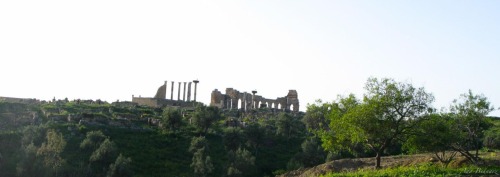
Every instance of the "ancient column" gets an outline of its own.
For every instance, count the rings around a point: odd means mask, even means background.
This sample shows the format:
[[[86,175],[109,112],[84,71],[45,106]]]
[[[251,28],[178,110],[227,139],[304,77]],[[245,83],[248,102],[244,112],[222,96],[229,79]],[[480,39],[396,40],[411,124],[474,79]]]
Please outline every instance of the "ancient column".
[[[183,101],[187,101],[185,100],[186,98],[186,82],[182,82],[184,83],[183,90]]]
[[[197,80],[193,80],[194,84],[195,82],[194,95],[194,102],[196,102],[197,88],[197,83],[199,83],[199,81]]]
[[[165,99],[167,99],[167,93],[168,89],[167,84],[168,81],[165,81]]]
[[[255,101],[255,95],[257,92],[258,91],[254,90],[252,92],[252,108],[255,109],[259,106],[254,105],[256,104]]]
[[[180,96],[181,86],[181,82],[178,82],[178,100],[180,100]]]
[[[246,96],[247,98],[246,94],[247,96],[247,92],[244,92],[243,96],[243,100],[241,101],[243,101],[242,106],[243,109],[244,107],[244,112],[248,111],[247,110],[247,103]]]
[[[171,100],[173,100],[174,86],[174,81],[171,81],[171,86],[172,84],[171,89]]]
[[[191,99],[191,81],[190,83],[189,81],[188,86],[187,101],[189,102]]]

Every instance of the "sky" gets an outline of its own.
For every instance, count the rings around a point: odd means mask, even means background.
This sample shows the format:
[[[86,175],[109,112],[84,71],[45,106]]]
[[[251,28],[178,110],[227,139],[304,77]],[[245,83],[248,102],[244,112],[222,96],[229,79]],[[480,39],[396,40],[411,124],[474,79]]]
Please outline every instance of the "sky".
[[[416,87],[423,87],[435,96],[434,108],[449,107],[453,100],[470,89],[475,93],[484,95],[496,108],[500,108],[500,85],[498,68],[500,63],[500,1],[494,0],[468,1],[464,0],[416,1],[385,0],[377,1],[350,0],[300,1],[267,0],[181,1],[154,0],[142,1],[120,0],[93,0],[79,1],[57,0],[17,0],[13,1],[0,1],[0,96],[42,99],[100,99],[108,101],[131,101],[132,96],[153,97],[158,87],[166,81],[187,82],[198,79],[198,101],[209,104],[211,91],[215,89],[224,91],[228,87],[247,92],[257,90],[259,95],[270,99],[285,96],[291,88],[298,91],[301,112],[317,99],[329,102],[335,100],[337,96],[353,93],[361,97],[365,91],[363,87],[369,77],[392,78],[398,81],[411,83]],[[500,116],[500,111],[494,111],[489,115]]]

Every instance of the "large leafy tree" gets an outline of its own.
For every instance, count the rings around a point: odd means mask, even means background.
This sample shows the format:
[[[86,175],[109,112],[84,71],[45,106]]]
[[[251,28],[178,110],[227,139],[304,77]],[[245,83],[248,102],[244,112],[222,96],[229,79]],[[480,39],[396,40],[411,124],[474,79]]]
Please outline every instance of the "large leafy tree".
[[[464,142],[459,144],[455,144],[453,148],[472,161],[475,162],[479,159],[478,152],[481,146],[481,140],[484,135],[484,131],[490,126],[486,120],[488,113],[494,110],[494,107],[490,105],[490,103],[484,95],[480,94],[474,94],[470,89],[469,92],[461,95],[459,99],[454,101],[450,109],[451,113],[455,118],[458,124],[458,128],[465,133]],[[473,155],[468,152],[470,149],[475,150],[475,154]]]
[[[327,139],[325,146],[328,148],[341,149],[350,149],[356,144],[361,144],[373,151],[376,155],[376,168],[380,168],[380,161],[384,150],[403,137],[412,131],[419,120],[425,115],[432,112],[431,104],[435,98],[429,93],[425,92],[424,88],[415,88],[412,84],[408,83],[396,82],[395,80],[386,78],[381,79],[373,78],[369,78],[365,86],[366,92],[362,101],[358,101],[353,95],[345,98],[341,98],[337,103],[332,104],[331,111],[329,114],[330,122],[330,131],[324,133],[322,139]]]
[[[416,132],[409,137],[405,144],[406,148],[415,153],[420,152],[432,152],[440,161],[446,165],[448,165],[453,159],[456,155],[457,151],[452,150],[454,145],[463,141],[462,137],[464,135],[458,128],[455,120],[451,118],[450,114],[431,114],[423,121],[418,125]]]

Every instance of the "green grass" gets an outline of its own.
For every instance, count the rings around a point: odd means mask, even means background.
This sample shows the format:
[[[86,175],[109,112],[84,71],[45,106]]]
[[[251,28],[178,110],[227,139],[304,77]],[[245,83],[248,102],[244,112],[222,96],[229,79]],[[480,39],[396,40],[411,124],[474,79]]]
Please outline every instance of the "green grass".
[[[469,166],[458,168],[447,168],[432,164],[425,164],[421,165],[408,167],[402,167],[390,168],[378,170],[361,170],[354,172],[331,173],[321,176],[326,177],[335,177],[354,176],[358,177],[367,176],[382,176],[386,177],[395,176],[407,177],[428,176],[463,176],[467,176],[474,175],[472,176],[491,175],[500,175],[500,167],[485,167]]]

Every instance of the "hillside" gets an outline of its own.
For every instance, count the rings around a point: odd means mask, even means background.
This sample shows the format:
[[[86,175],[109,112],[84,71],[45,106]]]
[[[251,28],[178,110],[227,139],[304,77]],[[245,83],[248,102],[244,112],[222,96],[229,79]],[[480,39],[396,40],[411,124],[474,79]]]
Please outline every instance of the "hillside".
[[[300,115],[296,115],[281,113],[273,113],[266,110],[260,110],[250,115],[246,115],[238,111],[222,111],[201,105],[195,109],[158,109],[133,105],[100,103],[96,101],[83,102],[61,101],[35,104],[12,103],[0,102],[0,177],[19,176],[80,176],[105,176],[111,173],[111,165],[118,164],[118,154],[126,158],[130,158],[131,162],[124,164],[128,171],[128,176],[198,176],[193,169],[193,153],[189,150],[195,137],[205,137],[207,142],[205,157],[210,156],[213,168],[207,176],[227,176],[229,167],[244,170],[245,173],[237,176],[272,176],[274,171],[286,169],[286,164],[300,149],[300,145],[304,136],[304,130],[300,124]],[[293,119],[298,124],[297,129],[289,134],[280,134],[275,120],[281,115]],[[100,151],[105,144],[102,140],[92,148],[83,148],[83,142],[89,139],[90,134],[94,134],[102,132],[102,139],[109,139],[111,150]],[[59,158],[53,159],[47,158],[42,150],[52,146],[53,136],[61,135],[64,146],[60,152],[48,151]],[[231,152],[235,153],[239,149],[249,153],[252,160],[247,164],[233,164]],[[194,119],[195,115],[199,116],[210,115],[217,117],[208,125],[206,131],[197,125]],[[167,118],[173,111],[180,116],[178,124],[170,124]],[[103,158],[95,160],[94,156],[99,153],[104,153]],[[49,163],[61,165],[56,169],[52,169]],[[247,120],[246,125],[240,124],[242,119]]]

